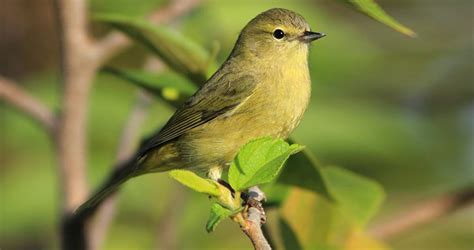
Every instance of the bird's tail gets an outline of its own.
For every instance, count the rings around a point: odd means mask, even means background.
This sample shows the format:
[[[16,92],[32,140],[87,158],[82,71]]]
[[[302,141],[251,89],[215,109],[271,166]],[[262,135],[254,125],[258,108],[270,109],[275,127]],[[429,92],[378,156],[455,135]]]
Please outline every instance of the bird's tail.
[[[119,186],[126,181],[131,178],[137,175],[136,170],[137,161],[134,159],[125,163],[118,167],[115,171],[109,178],[95,193],[92,197],[91,197],[79,207],[75,211],[75,216],[82,217],[92,213],[98,208],[102,201],[118,190]]]

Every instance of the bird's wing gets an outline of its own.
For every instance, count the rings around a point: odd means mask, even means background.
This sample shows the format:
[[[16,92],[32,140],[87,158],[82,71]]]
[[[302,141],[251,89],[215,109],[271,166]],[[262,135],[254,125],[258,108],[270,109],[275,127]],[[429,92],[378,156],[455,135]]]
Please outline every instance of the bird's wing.
[[[160,131],[151,138],[141,149],[139,155],[142,156],[151,150],[161,145],[182,135],[186,132],[210,121],[232,110],[249,97],[253,93],[257,83],[251,75],[236,76],[233,74],[222,74],[224,75],[214,77],[208,82],[176,111],[175,113]]]

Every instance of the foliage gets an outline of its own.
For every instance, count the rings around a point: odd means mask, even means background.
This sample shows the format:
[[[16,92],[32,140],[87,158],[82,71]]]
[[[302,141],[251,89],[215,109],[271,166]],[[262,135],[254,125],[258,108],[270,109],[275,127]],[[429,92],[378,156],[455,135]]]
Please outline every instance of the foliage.
[[[297,153],[303,149],[300,145],[294,144],[290,146],[286,143],[280,140],[274,140],[268,137],[264,137],[247,143],[240,151],[231,165],[229,170],[228,179],[231,186],[238,191],[243,191],[253,186],[255,186],[270,182],[278,175],[283,165],[290,155]]]
[[[170,173],[172,177],[193,190],[210,195],[217,201],[212,205],[210,216],[206,228],[210,232],[214,230],[218,223],[227,217],[232,217],[239,211],[243,209],[239,194],[250,187],[268,183],[275,180],[289,156],[300,151],[304,148],[296,143],[291,145],[280,139],[275,139],[264,137],[249,142],[242,147],[229,168],[228,181],[234,193],[229,192],[229,189],[216,182],[202,178],[187,170],[175,170]],[[328,191],[329,197],[333,202],[333,206],[353,222],[351,228],[362,229],[365,224],[377,211],[383,198],[383,192],[380,186],[371,180],[337,167],[324,167],[320,169],[323,180],[323,185]],[[281,222],[282,229],[286,234],[282,237],[289,242],[285,244],[298,245],[296,237],[282,217]]]
[[[160,75],[149,72],[133,70],[127,70],[110,67],[105,67],[100,71],[105,74],[110,74],[130,82],[143,89],[164,100],[171,105],[175,107],[178,107],[198,89],[187,80],[177,74],[171,72],[158,74]]]
[[[220,195],[220,193],[216,183],[210,180],[205,179],[201,178],[194,173],[190,171],[178,170],[174,170],[169,173],[171,177],[172,177],[183,184],[192,189],[198,192],[204,193],[212,196],[216,196]]]
[[[243,208],[233,211],[224,207],[218,203],[213,203],[211,209],[210,216],[207,222],[206,227],[207,232],[212,232],[220,222],[226,218],[227,218],[234,215],[242,210]]]
[[[359,32],[346,27],[350,19],[306,3],[290,4],[314,14],[317,25],[326,26],[329,40],[323,41],[316,60],[310,55],[313,82],[318,84],[312,102],[317,108],[308,111],[297,135],[304,139],[305,149],[289,158],[275,178],[263,188],[268,196],[268,210],[277,212],[278,229],[286,249],[383,249],[383,244],[375,241],[365,232],[365,227],[380,207],[384,194],[372,177],[382,181],[391,190],[396,190],[395,198],[388,205],[392,211],[397,195],[417,192],[415,196],[452,189],[472,179],[471,158],[466,153],[466,145],[472,145],[471,127],[470,108],[460,101],[468,100],[471,87],[465,79],[472,72],[469,66],[469,49],[462,50],[464,35],[463,28],[468,22],[461,17],[462,7],[447,6],[436,3],[408,7],[413,11],[429,11],[451,17],[440,23],[432,19],[409,19],[424,37],[409,42],[373,28]],[[97,183],[106,172],[122,121],[131,101],[132,86],[145,89],[173,107],[181,105],[213,71],[229,50],[230,42],[223,42],[224,51],[217,60],[205,41],[235,39],[238,29],[225,26],[226,21],[240,27],[245,18],[223,18],[231,15],[225,3],[205,5],[188,20],[182,21],[180,31],[164,26],[157,27],[146,23],[144,15],[160,5],[155,1],[105,1],[92,0],[93,7],[100,11],[93,19],[123,32],[152,55],[164,60],[169,70],[157,73],[117,66],[104,68],[96,86],[91,106],[91,145],[96,153],[92,154],[92,182]],[[25,231],[36,233],[29,241],[47,242],[52,238],[55,200],[55,176],[49,167],[54,161],[48,157],[49,147],[40,143],[44,138],[35,129],[12,112],[6,110],[1,114],[5,119],[5,137],[2,144],[6,164],[2,175],[3,199],[12,206],[5,206],[2,220],[4,240],[12,235],[24,235]],[[138,223],[156,219],[164,204],[171,184],[159,176],[142,179],[123,189],[125,197],[121,222],[140,212],[141,220],[135,224],[113,227],[110,246],[130,244],[129,238],[144,248],[151,248],[150,238],[156,234]],[[205,245],[217,240],[200,236],[193,224],[202,227],[202,217],[193,216],[208,213],[199,202],[204,200],[201,194],[185,206],[179,232],[184,238],[192,234],[193,244]],[[373,1],[339,0],[411,37],[414,33],[394,20]],[[440,223],[434,230],[420,237],[433,247],[446,246],[439,234],[461,240],[466,218],[461,215],[450,225],[451,233]],[[57,80],[49,72],[25,81],[26,86],[53,107],[57,102],[56,88],[48,83]],[[187,172],[171,172],[180,180],[193,180],[191,187],[216,196],[227,191],[218,184]],[[224,206],[212,197],[211,214],[206,230],[212,231],[219,222],[239,211]],[[172,110],[162,105],[156,105],[145,128],[146,132],[156,129]],[[23,146],[25,140],[29,140],[31,157],[21,157],[9,153]],[[421,243],[413,238],[396,243],[404,249]],[[224,222],[216,233],[223,241],[228,239]],[[251,16],[251,7],[241,8],[234,15]],[[33,188],[38,195],[32,199],[24,199]],[[320,162],[333,162],[346,168],[326,166]],[[104,113],[108,114],[109,123],[103,123]],[[32,166],[38,169],[44,167],[42,171],[29,171]],[[449,10],[458,8],[454,15],[450,16]],[[316,152],[322,161],[318,161],[312,152]],[[441,37],[435,24],[444,32]],[[28,180],[28,185],[15,180]],[[460,90],[464,98],[456,98]],[[211,21],[215,30],[206,24]],[[143,197],[159,197],[159,199],[147,199]],[[124,54],[125,61],[132,57]],[[132,83],[127,86],[116,82]],[[36,207],[32,214],[29,207]],[[212,19],[221,18],[222,23]],[[43,202],[46,196],[50,202]],[[211,185],[216,185],[218,192]]]
[[[295,144],[290,145],[281,139],[273,139],[269,137],[263,137],[249,142],[243,146],[233,161],[229,169],[228,180],[232,190],[213,181],[202,178],[187,170],[174,170],[169,173],[172,177],[193,190],[207,194],[213,197],[217,202],[211,207],[211,215],[206,227],[208,231],[213,231],[218,222],[225,218],[233,215],[238,211],[243,210],[240,197],[242,192],[253,186],[259,185],[273,181],[277,176],[289,156],[301,150],[302,146]],[[209,184],[214,182],[214,185]]]
[[[155,55],[162,59],[167,65],[177,72],[185,76],[194,82],[203,83],[207,80],[209,70],[215,70],[209,66],[214,66],[213,59],[208,52],[188,38],[172,29],[162,26],[157,26],[139,18],[130,18],[125,16],[109,14],[94,15],[94,20],[108,24],[124,33],[149,50]]]
[[[411,37],[415,37],[417,35],[414,31],[403,25],[390,16],[377,4],[375,0],[342,0],[348,2],[349,2],[356,6],[358,10],[364,13],[378,21],[406,35]]]
[[[239,194],[250,187],[271,182],[280,176],[278,181],[282,183],[302,187],[316,192],[332,202],[337,208],[359,227],[362,228],[378,209],[382,201],[383,191],[379,185],[368,179],[338,167],[322,167],[308,151],[294,157],[290,162],[292,168],[286,168],[279,176],[285,162],[292,155],[304,149],[297,144],[290,145],[284,141],[267,138],[261,138],[250,142],[242,148],[230,166],[228,173],[228,180],[231,187]],[[105,23],[121,31],[164,61],[172,69],[177,73],[186,77],[197,86],[201,85],[214,67],[209,67],[216,64],[208,52],[199,45],[183,35],[165,27],[155,26],[141,19],[111,14],[95,15],[95,20]],[[169,174],[175,179],[194,190],[212,196],[216,201],[212,206],[209,220],[206,227],[207,231],[213,231],[218,223],[226,217],[231,217],[241,208],[240,194],[237,200],[232,194],[218,183],[204,179],[186,170],[174,170]],[[149,91],[159,98],[177,107],[192,93],[193,86],[189,81],[173,81],[173,85],[162,80],[163,76],[155,75],[151,73],[125,70],[114,68],[105,68],[103,72],[112,74]],[[350,1],[365,13],[405,34],[412,35],[409,30],[389,17],[385,12],[372,1]],[[171,89],[175,94],[170,96],[165,94],[165,89]],[[291,229],[286,224],[282,224],[286,233]],[[289,237],[294,241],[296,237]],[[279,203],[284,202],[283,198]]]

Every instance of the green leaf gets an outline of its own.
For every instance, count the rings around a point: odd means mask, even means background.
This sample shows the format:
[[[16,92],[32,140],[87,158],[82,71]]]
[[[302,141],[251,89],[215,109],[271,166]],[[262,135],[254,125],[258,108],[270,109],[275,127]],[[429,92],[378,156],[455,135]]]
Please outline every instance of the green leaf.
[[[278,174],[289,156],[303,150],[302,146],[295,144],[291,145],[280,139],[273,139],[269,137],[264,137],[251,141],[242,147],[229,168],[228,179],[231,186],[238,191],[242,191],[250,187],[272,181]]]
[[[416,33],[414,31],[400,23],[388,14],[377,4],[375,0],[343,0],[349,2],[356,6],[358,10],[366,14],[376,20],[386,25],[399,32],[411,37],[416,37]]]
[[[319,163],[314,155],[310,151],[305,149],[302,153],[297,154],[288,160],[288,167],[284,168],[278,180],[279,183],[296,186],[316,192],[323,197],[340,208],[342,213],[346,215],[358,225],[364,225],[378,210],[384,198],[384,193],[382,187],[374,181],[345,169],[336,167],[324,167]]]
[[[284,246],[286,250],[296,250],[303,249],[298,239],[296,234],[291,227],[286,221],[283,217],[279,217],[279,224],[281,236]]]
[[[209,53],[199,45],[183,35],[175,31],[164,26],[158,26],[140,18],[133,18],[120,15],[108,14],[94,15],[94,20],[110,25],[122,32],[134,40],[142,45],[164,61],[167,65],[178,73],[182,74],[195,83],[199,85],[203,84],[207,79],[211,70],[215,67]]]
[[[327,248],[330,246],[344,245],[345,242],[341,242],[353,228],[352,222],[347,219],[348,217],[339,210],[335,204],[311,191],[298,188],[294,188],[279,210],[279,214],[290,227],[301,245],[303,249],[315,249],[319,250],[336,249],[334,248]],[[337,249],[346,249],[342,247]]]
[[[226,218],[236,213],[237,212],[228,209],[224,207],[217,203],[213,203],[211,209],[209,218],[206,224],[206,228],[207,232],[212,232],[221,221]]]
[[[351,220],[359,227],[363,227],[368,221],[378,210],[385,196],[383,189],[378,183],[370,179],[354,173],[342,168],[332,166],[322,168],[322,173],[325,184],[331,196],[344,214],[348,215]]]
[[[216,183],[211,180],[205,179],[188,170],[172,170],[169,174],[170,176],[178,181],[184,185],[198,192],[204,193],[213,196],[219,196],[220,192],[218,188]]]
[[[176,74],[170,72],[157,74],[138,70],[126,70],[109,67],[105,67],[101,69],[101,73],[110,74],[124,80],[148,91],[158,98],[162,99],[173,106],[178,107],[196,91],[197,87],[185,79]]]
[[[320,168],[322,167],[318,163],[316,158],[308,149],[304,149],[301,153],[295,155],[290,158],[287,163],[287,167],[285,167],[279,177],[278,182],[284,184],[296,186],[316,192],[326,198],[331,200],[331,198],[324,183]]]

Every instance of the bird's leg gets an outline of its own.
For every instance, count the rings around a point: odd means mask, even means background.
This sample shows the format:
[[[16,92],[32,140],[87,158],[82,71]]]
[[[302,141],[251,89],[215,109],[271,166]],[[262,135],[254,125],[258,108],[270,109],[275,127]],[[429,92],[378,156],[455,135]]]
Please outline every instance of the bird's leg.
[[[210,168],[207,174],[209,178],[217,182],[228,189],[231,193],[232,197],[235,198],[235,191],[230,185],[230,184],[225,181],[226,180],[221,179],[223,169],[219,166],[215,166],[215,167]]]
[[[215,166],[213,167],[212,167],[208,170],[207,175],[209,178],[215,181],[217,181],[221,178],[223,170],[224,169],[220,166]]]

